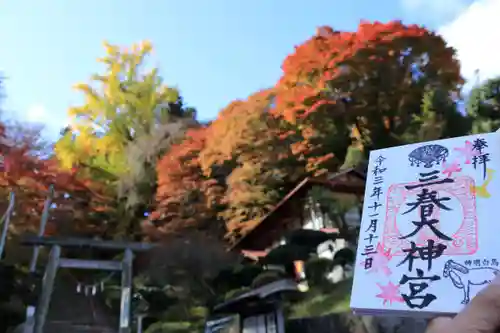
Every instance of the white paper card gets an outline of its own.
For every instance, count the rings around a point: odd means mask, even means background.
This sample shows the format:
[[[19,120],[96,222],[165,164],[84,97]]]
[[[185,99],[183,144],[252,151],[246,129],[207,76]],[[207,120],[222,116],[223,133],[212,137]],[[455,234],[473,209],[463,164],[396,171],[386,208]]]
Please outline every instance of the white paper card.
[[[413,315],[445,313],[457,313],[480,290],[486,286],[500,270],[500,170],[496,170],[500,164],[500,133],[490,133],[415,144],[373,151],[370,155],[363,211],[350,307],[358,314],[389,314],[395,311],[403,311]]]

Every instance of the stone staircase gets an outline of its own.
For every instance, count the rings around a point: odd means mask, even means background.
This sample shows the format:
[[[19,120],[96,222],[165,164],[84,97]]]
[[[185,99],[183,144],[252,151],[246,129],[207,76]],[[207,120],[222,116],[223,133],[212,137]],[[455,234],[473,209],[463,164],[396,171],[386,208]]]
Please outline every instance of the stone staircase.
[[[44,333],[116,333],[118,330],[118,317],[110,314],[110,310],[98,296],[86,296],[82,293],[76,293],[77,282],[64,270],[60,270],[57,277],[45,326]]]

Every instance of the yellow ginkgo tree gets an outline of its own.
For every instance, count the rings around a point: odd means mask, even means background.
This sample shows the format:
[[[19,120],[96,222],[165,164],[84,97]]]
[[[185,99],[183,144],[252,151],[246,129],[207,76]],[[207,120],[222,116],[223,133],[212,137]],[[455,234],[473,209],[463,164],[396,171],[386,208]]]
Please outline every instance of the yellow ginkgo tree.
[[[117,197],[124,200],[127,208],[133,207],[133,215],[143,215],[155,190],[155,181],[148,175],[153,174],[157,158],[168,148],[171,138],[183,133],[183,129],[194,122],[195,110],[184,107],[179,91],[175,87],[165,86],[157,68],[148,68],[146,61],[152,50],[152,45],[148,42],[142,42],[129,48],[125,48],[105,43],[106,55],[98,60],[105,68],[101,74],[92,75],[90,83],[77,84],[75,88],[84,95],[84,104],[69,109],[70,124],[65,130],[55,147],[57,157],[64,168],[78,168],[84,175],[108,182],[110,189],[117,192]],[[156,144],[144,145],[145,141]]]

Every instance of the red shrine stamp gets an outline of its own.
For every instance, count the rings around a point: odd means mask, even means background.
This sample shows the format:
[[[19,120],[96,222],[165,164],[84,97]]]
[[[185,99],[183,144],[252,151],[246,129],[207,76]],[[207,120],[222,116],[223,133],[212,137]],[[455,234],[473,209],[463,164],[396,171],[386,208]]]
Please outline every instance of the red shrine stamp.
[[[440,243],[447,246],[444,255],[467,255],[474,254],[478,249],[478,231],[476,212],[476,198],[473,190],[475,183],[473,178],[466,176],[454,177],[454,182],[441,184],[429,184],[426,188],[430,191],[436,191],[440,197],[449,197],[451,201],[455,203],[454,208],[449,211],[435,206],[431,217],[441,221],[435,226],[454,240],[448,241],[440,238],[428,228],[423,228],[412,238],[400,239],[409,233],[403,230],[413,227],[412,223],[419,215],[413,216],[402,215],[408,208],[408,203],[412,201],[422,189],[418,188],[409,190],[405,187],[420,184],[415,182],[391,185],[388,189],[386,207],[386,214],[382,239],[383,247],[394,256],[406,255],[401,249],[410,248],[410,241],[414,241],[417,246],[426,246],[427,240],[432,239],[436,244]],[[441,222],[450,211],[454,214],[450,217],[445,222]]]

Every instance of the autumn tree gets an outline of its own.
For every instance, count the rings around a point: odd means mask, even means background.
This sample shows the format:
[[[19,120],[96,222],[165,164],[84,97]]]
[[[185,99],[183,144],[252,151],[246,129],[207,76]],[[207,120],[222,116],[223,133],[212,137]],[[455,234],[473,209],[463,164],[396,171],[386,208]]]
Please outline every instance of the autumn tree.
[[[27,154],[45,159],[49,158],[53,156],[53,144],[43,136],[44,124],[24,122],[13,120],[6,119],[4,123],[5,124],[6,136],[10,142],[12,147],[21,148],[29,147]]]
[[[206,144],[206,127],[190,128],[183,139],[171,146],[169,150],[159,161],[157,165],[158,183],[156,195],[156,208],[144,225],[144,229],[149,236],[156,239],[165,237],[166,234],[173,233],[193,228],[205,230],[211,230],[218,233],[225,228],[218,223],[216,207],[220,198],[217,181],[208,177],[203,174],[199,156]]]
[[[249,228],[269,211],[276,203],[285,191],[284,187],[297,181],[297,175],[303,174],[303,164],[294,158],[290,159],[291,154],[289,144],[279,138],[280,130],[279,121],[269,115],[269,109],[273,99],[272,91],[262,91],[251,96],[246,100],[240,100],[230,103],[209,126],[188,132],[183,142],[171,147],[170,151],[164,156],[158,165],[158,208],[153,217],[157,224],[174,229],[196,225],[200,227],[206,223],[211,224],[222,231],[229,228],[231,237]]]
[[[294,53],[284,59],[282,77],[273,89],[255,94],[244,101],[235,101],[223,110],[208,130],[206,147],[202,155],[203,171],[207,174],[219,173],[226,178],[223,217],[231,231],[248,228],[270,210],[297,181],[307,176],[319,176],[361,163],[369,150],[426,139],[430,140],[467,133],[469,124],[458,112],[451,94],[460,88],[459,66],[452,49],[447,47],[442,38],[423,28],[415,26],[406,26],[399,22],[391,22],[387,24],[362,22],[356,32],[339,32],[327,27],[318,29],[317,35],[297,47]]]
[[[272,209],[282,196],[304,175],[305,163],[293,155],[290,137],[283,137],[283,130],[280,126],[281,122],[269,113],[274,97],[272,90],[265,90],[251,95],[248,99],[235,101],[229,104],[209,126],[188,132],[183,142],[173,146],[158,164],[158,189],[157,193],[158,209],[152,217],[156,224],[171,230],[195,225],[200,227],[206,223],[211,224],[222,230],[229,230],[228,237],[233,240],[250,228]]]
[[[425,96],[435,91],[440,94],[440,104],[447,103],[447,111],[435,110],[443,123],[439,125],[443,130],[428,139],[466,133],[453,131],[454,125],[448,118],[453,102],[451,94],[458,92],[462,82],[454,50],[446,45],[442,37],[422,27],[414,25],[406,26],[396,20],[387,24],[362,22],[355,32],[336,31],[329,27],[319,28],[315,36],[297,47],[294,53],[287,57],[282,66],[283,74],[276,87],[278,91],[274,114],[285,119],[303,134],[303,153],[313,159],[332,153],[339,160],[344,160],[349,147],[366,152],[372,149],[387,147],[415,140],[418,136],[416,124],[421,121],[422,113],[421,105]]]
[[[137,222],[144,217],[144,213],[151,209],[152,199],[155,192],[155,172],[156,160],[168,147],[172,138],[183,133],[184,128],[194,122],[195,113],[193,109],[185,107],[178,90],[163,83],[157,68],[146,69],[146,61],[153,48],[149,42],[144,42],[127,49],[105,43],[106,55],[98,60],[105,65],[105,73],[93,75],[91,84],[77,84],[75,88],[85,95],[85,104],[71,108],[69,112],[72,122],[56,145],[55,149],[62,166],[68,169],[77,166],[86,177],[106,181],[110,186],[110,194],[117,192],[117,197],[123,210],[120,217],[115,220],[118,234],[123,236],[133,234],[137,231]]]
[[[56,159],[46,155],[45,146],[40,143],[40,134],[34,127],[17,123],[14,130],[7,125],[0,126],[0,151],[1,159],[0,182],[2,186],[2,196],[7,199],[9,192],[15,192],[16,204],[12,224],[14,233],[38,230],[44,203],[49,195],[49,186],[53,186],[55,190],[52,202],[56,205],[52,207],[47,227],[47,233],[57,230],[73,233],[94,228],[98,222],[90,218],[92,214],[110,209],[109,200],[104,193],[103,184],[79,177],[76,169],[68,170],[61,170]],[[3,211],[8,203],[5,199],[1,205]],[[22,129],[26,129],[26,135],[22,136]]]
[[[284,133],[280,120],[274,117],[269,113],[275,98],[273,90],[265,90],[252,95],[245,100],[234,101],[221,111],[217,119],[212,122],[207,132],[206,146],[201,155],[201,164],[205,175],[217,179],[225,190],[222,202],[223,206],[219,216],[223,218],[229,231],[230,238],[236,237],[250,228],[272,209],[284,194],[291,189],[304,173],[305,162],[293,155],[292,141]]]
[[[218,117],[203,132],[203,141],[188,138],[164,157],[162,167],[158,169],[159,177],[165,177],[160,194],[177,193],[173,202],[157,197],[161,206],[192,202],[186,198],[203,198],[189,215],[183,207],[185,216],[177,220],[183,223],[201,216],[215,216],[223,220],[233,240],[248,230],[276,205],[299,181],[308,176],[322,177],[339,169],[355,166],[366,159],[368,150],[419,141],[436,139],[466,134],[470,131],[471,119],[457,112],[456,101],[462,82],[453,49],[448,47],[441,37],[421,27],[413,25],[407,26],[395,21],[386,24],[362,22],[356,32],[340,32],[327,27],[320,28],[315,36],[295,48],[295,52],[286,58],[282,66],[283,75],[275,87],[253,94],[245,100],[234,101],[221,111]],[[179,165],[195,165],[195,171]],[[165,208],[164,217],[175,210]],[[201,207],[210,210],[199,214]],[[178,179],[186,179],[189,185],[184,184]]]

